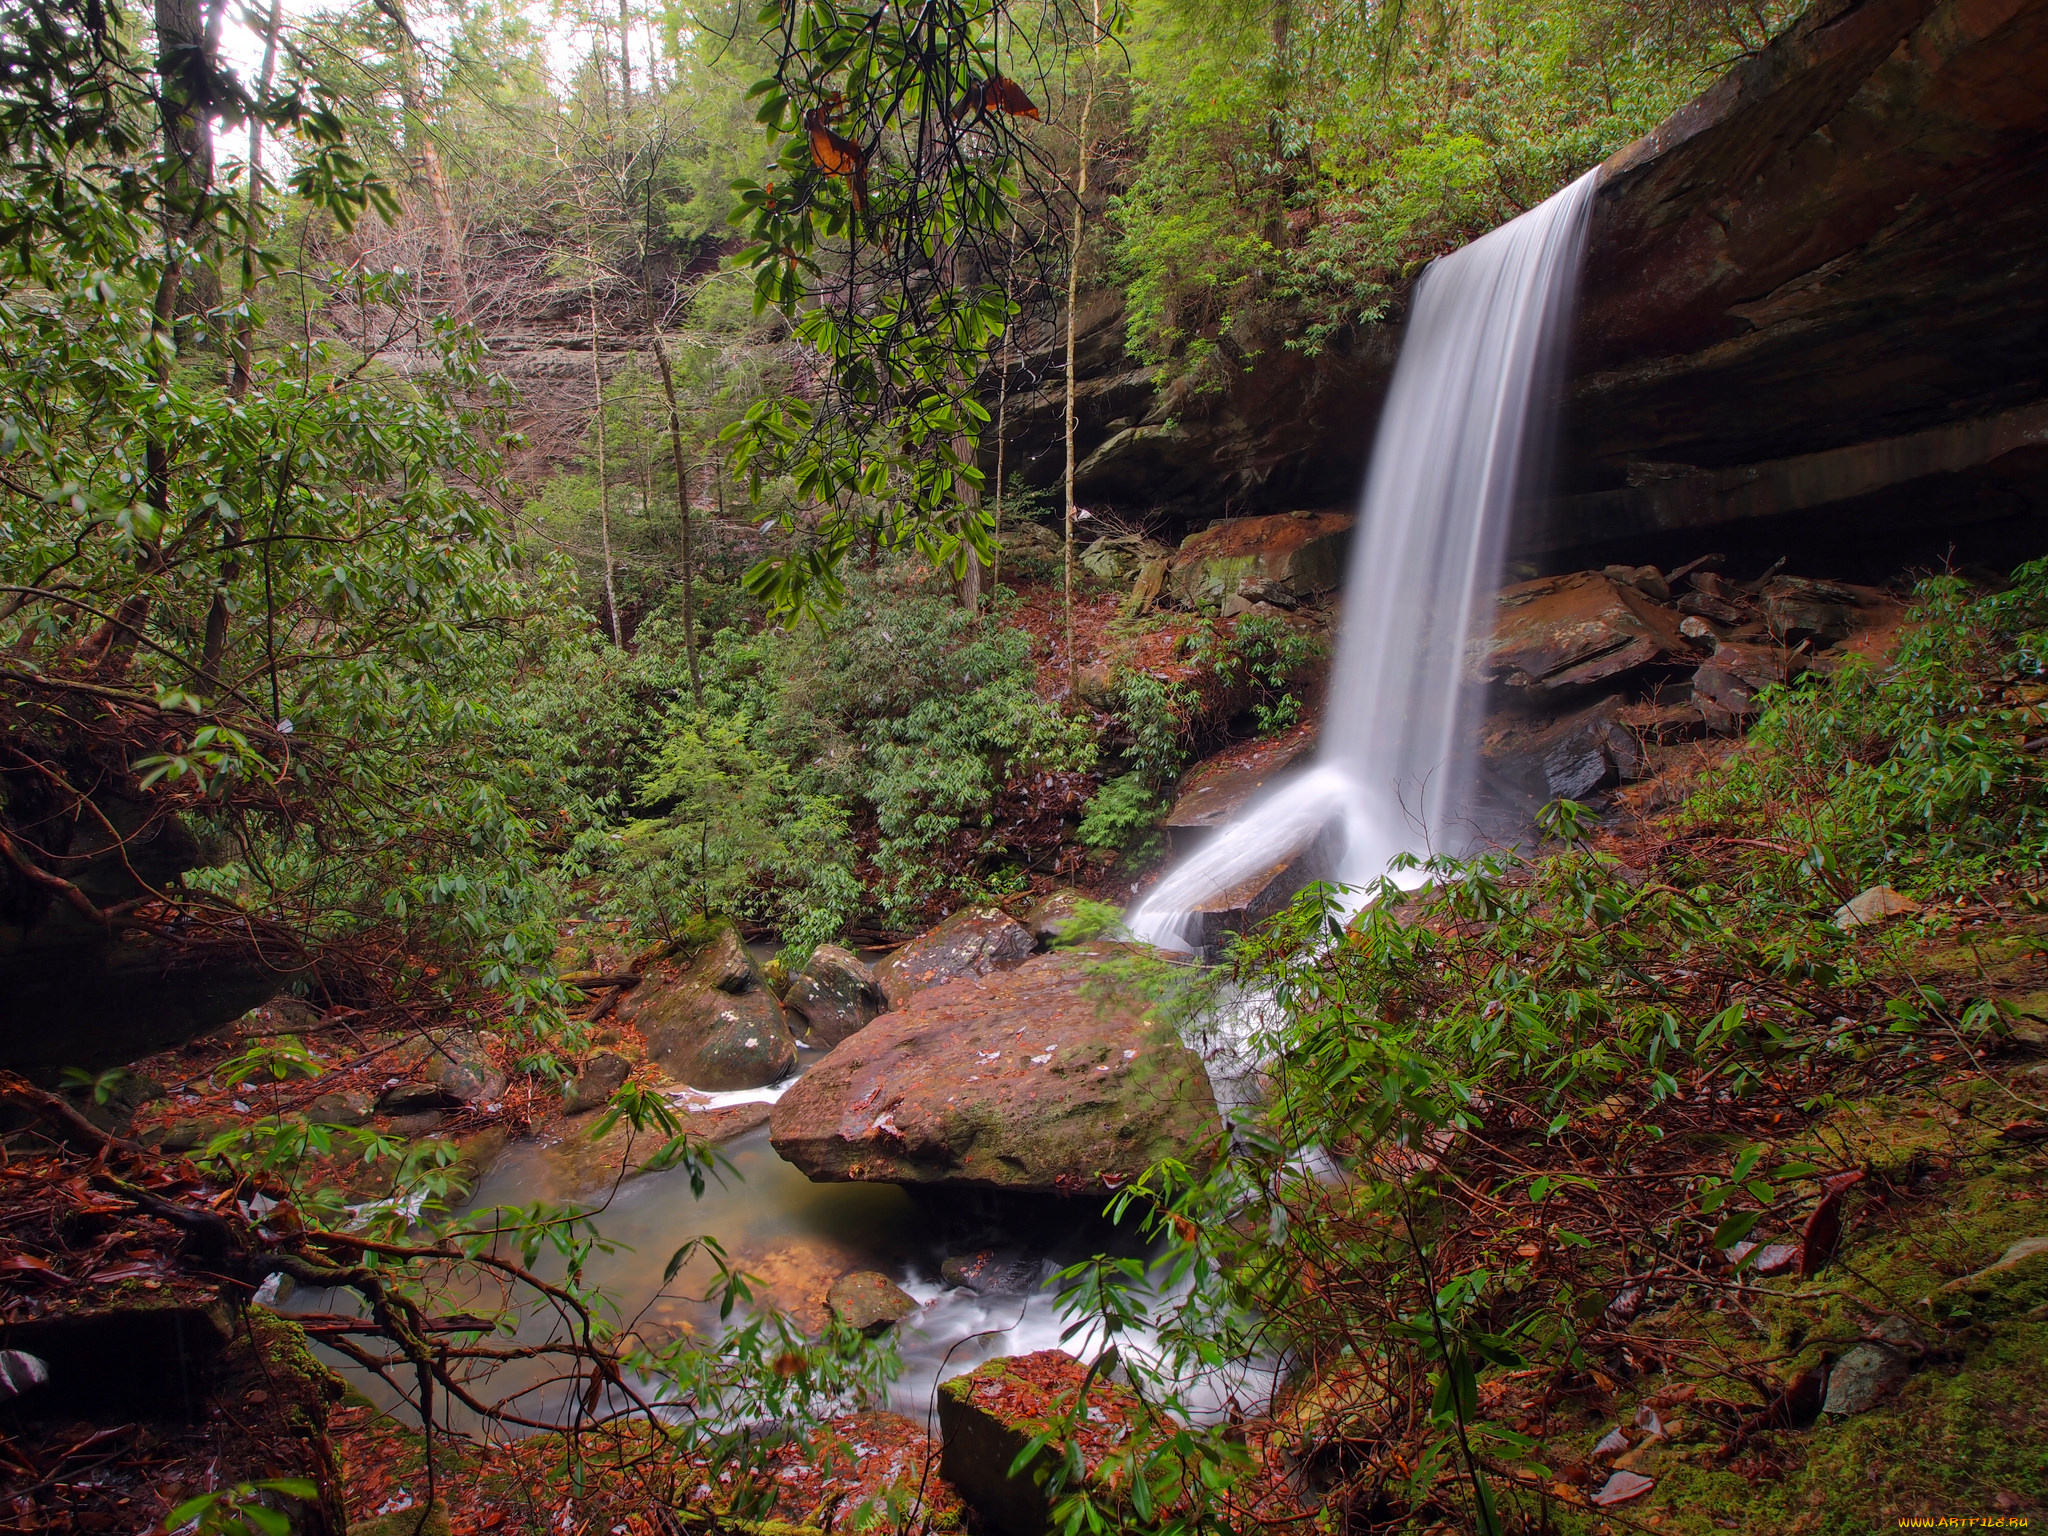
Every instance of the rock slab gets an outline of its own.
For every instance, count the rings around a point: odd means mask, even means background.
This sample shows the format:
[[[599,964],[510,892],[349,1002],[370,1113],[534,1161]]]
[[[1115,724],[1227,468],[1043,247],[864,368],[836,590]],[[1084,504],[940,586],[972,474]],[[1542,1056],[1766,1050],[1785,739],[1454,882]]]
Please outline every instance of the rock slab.
[[[604,1106],[630,1076],[631,1066],[623,1057],[611,1052],[602,1052],[588,1059],[579,1075],[565,1086],[563,1107],[565,1113],[573,1115],[586,1113]]]
[[[889,1182],[1064,1194],[1119,1186],[1164,1156],[1195,1157],[1221,1124],[1201,1061],[1165,1026],[1144,1021],[1139,1002],[1093,971],[1125,948],[1100,943],[1032,958],[1013,971],[927,988],[835,1049],[786,1092],[770,1117],[774,1150],[814,1180]]]

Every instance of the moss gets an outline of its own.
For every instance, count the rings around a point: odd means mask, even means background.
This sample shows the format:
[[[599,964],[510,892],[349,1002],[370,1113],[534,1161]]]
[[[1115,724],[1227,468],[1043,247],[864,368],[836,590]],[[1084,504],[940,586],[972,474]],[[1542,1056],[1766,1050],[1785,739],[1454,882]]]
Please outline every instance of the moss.
[[[1863,1536],[1908,1516],[2048,1512],[2048,1412],[2040,1392],[2041,1361],[2048,1358],[2048,1254],[1949,1293],[1941,1287],[1993,1265],[2019,1238],[2048,1234],[2048,1158],[2030,1154],[1976,1163],[1972,1172],[1937,1180],[1924,1195],[1896,1192],[1882,1205],[1864,1190],[1851,1197],[1846,1246],[1830,1269],[1812,1280],[1790,1277],[1766,1282],[1754,1312],[1769,1336],[1762,1339],[1735,1314],[1675,1311],[1637,1323],[1638,1338],[1681,1333],[1786,1379],[1824,1355],[1837,1356],[1883,1316],[1904,1315],[1929,1343],[1928,1353],[1896,1395],[1865,1414],[1763,1439],[1732,1464],[1722,1461],[1718,1442],[1662,1446],[1635,1468],[1657,1479],[1652,1493],[1616,1512],[1640,1525],[1654,1515],[1659,1533],[1770,1532],[1774,1536]],[[1917,1110],[1940,1101],[1932,1092],[1858,1105],[1854,1123],[1884,1144],[1919,1142]],[[1583,1454],[1607,1425],[1630,1420],[1637,1402],[1667,1381],[1649,1376],[1596,1423],[1579,1426],[1588,1443],[1555,1436],[1551,1455]],[[1616,1523],[1601,1510],[1566,1509],[1556,1519],[1561,1536],[1587,1536]]]

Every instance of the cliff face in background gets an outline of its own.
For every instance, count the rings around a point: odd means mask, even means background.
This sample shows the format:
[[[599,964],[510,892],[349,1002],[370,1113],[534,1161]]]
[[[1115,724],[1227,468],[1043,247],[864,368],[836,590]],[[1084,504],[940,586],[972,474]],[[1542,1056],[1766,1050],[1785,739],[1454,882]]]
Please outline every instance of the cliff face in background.
[[[1713,541],[1839,551],[1844,535],[1934,557],[1951,535],[1992,558],[2038,553],[2048,500],[2048,0],[1823,0],[1797,26],[1603,167],[1549,497],[1520,521],[1518,552],[1559,566],[1609,548],[1647,558],[1660,547]],[[1351,499],[1399,339],[1393,326],[1372,327],[1313,361],[1287,351],[1276,319],[1249,320],[1234,341],[1251,363],[1225,394],[1182,398],[1124,359],[1105,314],[1085,382],[1081,499],[1207,517]],[[1058,474],[1055,402],[1027,397],[1013,415],[1012,452],[1042,481]]]

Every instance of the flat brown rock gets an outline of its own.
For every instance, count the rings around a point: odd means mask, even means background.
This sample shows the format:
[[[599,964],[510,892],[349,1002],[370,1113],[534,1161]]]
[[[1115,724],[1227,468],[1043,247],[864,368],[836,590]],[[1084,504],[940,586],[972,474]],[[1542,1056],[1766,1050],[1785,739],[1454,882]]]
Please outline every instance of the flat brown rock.
[[[1339,511],[1289,513],[1224,521],[1188,537],[1169,563],[1166,582],[1176,599],[1188,607],[1218,604],[1238,594],[1243,584],[1271,584],[1293,601],[1336,589],[1343,580],[1345,552],[1355,518]]]
[[[1689,659],[1692,653],[1678,629],[1678,617],[1633,586],[1618,583],[1600,572],[1587,571],[1515,584],[1499,592],[1494,633],[1474,661],[1478,680],[1537,690],[1573,687],[1609,678],[1653,662]]]
[[[1182,852],[1201,840],[1207,833],[1233,819],[1246,802],[1286,770],[1307,758],[1315,748],[1315,733],[1299,729],[1277,738],[1256,742],[1199,764],[1184,777],[1179,795],[1161,825],[1174,852]]]
[[[1122,951],[1119,945],[1095,945],[1034,957],[1013,971],[933,986],[840,1045],[786,1092],[770,1118],[774,1150],[814,1180],[936,1184],[1066,1194],[1119,1186],[1164,1157],[1196,1158],[1220,1124],[1202,1062],[1164,1025],[1146,1023],[1137,1003],[1095,968]]]

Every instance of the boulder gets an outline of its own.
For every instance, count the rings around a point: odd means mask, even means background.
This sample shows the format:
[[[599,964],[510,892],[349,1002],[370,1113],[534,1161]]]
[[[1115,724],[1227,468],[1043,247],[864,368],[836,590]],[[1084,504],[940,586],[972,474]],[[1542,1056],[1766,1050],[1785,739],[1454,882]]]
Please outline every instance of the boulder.
[[[437,1112],[449,1106],[451,1099],[436,1083],[420,1080],[391,1083],[377,1096],[376,1109],[379,1114],[401,1117],[411,1117]]]
[[[1540,692],[1580,686],[1614,677],[1651,663],[1690,659],[1690,648],[1678,629],[1678,617],[1631,584],[1622,584],[1600,572],[1584,571],[1514,584],[1497,593],[1494,633],[1481,645],[1472,665],[1477,680]]]
[[[1355,518],[1343,512],[1321,511],[1227,520],[1189,536],[1168,564],[1166,586],[1177,603],[1190,608],[1217,608],[1236,596],[1289,608],[1302,599],[1335,590],[1342,583],[1346,551]]]
[[[602,1137],[595,1135],[596,1122],[586,1122],[543,1148],[546,1197],[563,1200],[584,1200],[628,1178],[666,1169],[659,1156],[669,1140],[657,1127],[638,1132],[623,1115]],[[703,1143],[719,1146],[768,1123],[769,1105],[746,1103],[692,1113],[683,1105],[678,1117],[685,1131]]]
[[[324,1093],[311,1102],[305,1109],[306,1118],[313,1123],[355,1127],[365,1125],[375,1111],[375,1102],[365,1093],[343,1090]]]
[[[939,983],[963,977],[983,976],[1021,964],[1037,947],[1029,931],[1006,914],[993,907],[965,907],[938,925],[894,952],[875,968],[875,978],[891,1008],[900,1008],[916,992]]]
[[[1866,601],[1864,592],[1838,583],[1775,575],[1764,583],[1760,594],[1762,613],[1772,633],[1789,644],[1808,639],[1824,644],[1845,639],[1859,626],[1858,608]]]
[[[498,1101],[505,1095],[508,1079],[485,1051],[481,1039],[471,1032],[436,1031],[428,1037],[428,1047],[420,1060],[420,1069],[426,1080],[439,1088],[449,1102],[459,1105]]]
[[[1028,1294],[1038,1288],[1042,1267],[1035,1261],[990,1250],[981,1250],[969,1254],[949,1256],[941,1264],[941,1279],[949,1286],[971,1290],[977,1294],[1010,1295]]]
[[[604,1106],[631,1075],[631,1066],[624,1058],[612,1052],[602,1052],[587,1060],[577,1077],[564,1086],[564,1112],[572,1115],[586,1113]]]
[[[1693,678],[1694,695],[1709,723],[1724,731],[1756,713],[1755,697],[1770,685],[1789,682],[1807,669],[1804,657],[1778,646],[1720,641],[1710,659],[1699,667]]]
[[[1540,800],[1581,799],[1599,790],[1642,777],[1648,760],[1637,732],[1624,718],[1628,707],[1618,698],[1609,698],[1536,729],[1533,734],[1518,730],[1507,731],[1486,745],[1484,756],[1496,772]]]
[[[1039,947],[1050,947],[1073,921],[1079,904],[1089,899],[1084,892],[1071,888],[1060,888],[1038,899],[1028,910],[1021,922]]]
[[[1165,1155],[1196,1159],[1221,1124],[1201,1061],[1166,1027],[1142,1018],[1142,1001],[1108,984],[1096,970],[1125,947],[1097,944],[1034,957],[1013,970],[926,988],[837,1047],[785,1093],[770,1117],[775,1151],[814,1180],[891,1182],[1066,1194],[1119,1186]]]
[[[825,1307],[835,1321],[869,1335],[879,1334],[903,1318],[916,1312],[920,1304],[885,1275],[875,1271],[855,1271],[836,1279],[826,1293]]]
[[[1063,1351],[1051,1350],[987,1361],[970,1373],[942,1383],[938,1390],[938,1412],[943,1444],[940,1472],[989,1527],[1008,1536],[1043,1536],[1049,1527],[1050,1510],[1040,1480],[1056,1456],[1049,1448],[1014,1475],[1010,1470],[1045,1418],[1069,1410],[1087,1375],[1087,1367]],[[1104,1459],[1122,1447],[1143,1407],[1129,1390],[1098,1375],[1088,1386],[1087,1408],[1075,1430],[1086,1476],[1092,1476]]]
[[[643,982],[634,1018],[645,1043],[648,1057],[672,1078],[699,1089],[722,1091],[766,1086],[788,1075],[795,1065],[795,1043],[784,1014],[754,959],[728,925],[703,948],[681,979],[652,987]]]
[[[815,1046],[833,1047],[871,1021],[887,1004],[871,968],[849,949],[827,943],[816,948],[784,997],[785,1008],[805,1021],[809,1042]]]

